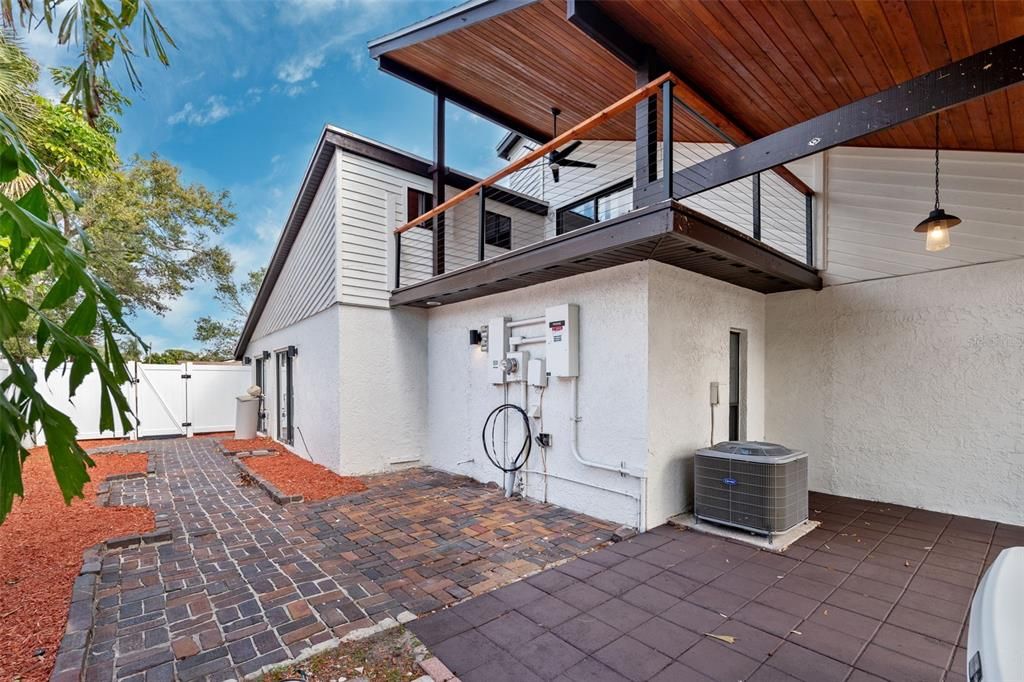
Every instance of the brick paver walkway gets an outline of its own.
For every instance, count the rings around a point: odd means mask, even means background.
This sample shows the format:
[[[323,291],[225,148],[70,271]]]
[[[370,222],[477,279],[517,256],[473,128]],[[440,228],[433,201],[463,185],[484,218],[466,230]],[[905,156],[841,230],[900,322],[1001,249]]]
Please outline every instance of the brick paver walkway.
[[[510,581],[608,540],[611,527],[549,505],[505,501],[500,492],[463,478],[423,469],[367,478],[368,492],[309,505],[278,506],[256,487],[240,486],[238,471],[210,439],[197,438],[147,442],[113,449],[150,452],[157,476],[111,483],[110,504],[147,505],[173,530],[173,542],[110,550],[104,555],[96,591],[94,624],[88,638],[85,679],[145,681],[239,678],[299,656],[313,647],[327,646],[354,630],[420,613]],[[78,679],[77,671],[66,671],[67,679]]]
[[[823,524],[781,555],[692,531],[664,526],[410,623],[410,628],[462,682],[640,682],[648,679],[657,682],[934,682],[965,681],[967,620],[971,596],[982,572],[1004,547],[1024,544],[1024,528],[896,506],[811,493],[811,515]]]

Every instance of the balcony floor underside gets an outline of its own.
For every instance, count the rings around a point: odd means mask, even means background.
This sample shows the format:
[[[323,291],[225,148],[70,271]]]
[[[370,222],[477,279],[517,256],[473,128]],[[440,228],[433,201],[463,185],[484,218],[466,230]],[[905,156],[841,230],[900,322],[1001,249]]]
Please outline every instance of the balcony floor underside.
[[[772,293],[802,289],[822,289],[822,280],[814,269],[702,214],[673,201],[666,202],[523,248],[495,258],[395,290],[391,297],[391,305],[425,307],[430,303],[450,303],[468,300],[637,261],[654,260],[763,293]]]

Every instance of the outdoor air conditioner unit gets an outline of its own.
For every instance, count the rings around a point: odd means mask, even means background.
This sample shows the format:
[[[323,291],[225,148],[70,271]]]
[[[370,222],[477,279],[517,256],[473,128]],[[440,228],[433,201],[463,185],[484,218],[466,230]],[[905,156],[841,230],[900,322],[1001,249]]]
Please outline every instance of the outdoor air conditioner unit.
[[[759,534],[772,535],[783,533],[808,519],[807,454],[772,443],[730,441],[718,443],[711,448],[698,450],[695,457],[694,496],[694,516],[699,520],[729,525]]]

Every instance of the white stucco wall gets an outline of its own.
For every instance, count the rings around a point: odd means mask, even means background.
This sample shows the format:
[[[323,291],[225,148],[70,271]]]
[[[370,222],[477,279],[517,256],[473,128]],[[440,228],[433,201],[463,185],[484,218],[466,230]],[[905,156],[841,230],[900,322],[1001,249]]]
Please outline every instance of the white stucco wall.
[[[811,489],[1014,523],[1024,521],[1024,260],[1009,261],[830,287],[821,292],[797,292],[767,296],[766,437],[810,452]]]
[[[649,449],[648,470],[649,518],[654,525],[692,506],[692,471],[694,450],[728,439],[729,393],[729,351],[730,331],[737,330],[744,333],[746,340],[745,364],[746,368],[746,395],[741,397],[741,405],[745,405],[746,439],[762,439],[764,432],[764,365],[765,295],[657,262],[649,262],[649,316],[648,413]],[[713,438],[711,432],[710,384],[716,380],[720,385],[720,402],[715,410]]]
[[[342,305],[340,359],[341,440],[340,472],[351,474],[364,474],[402,466],[421,465],[426,441],[427,369],[427,315],[425,311],[410,308],[390,310]]]
[[[428,326],[428,464],[485,481],[501,481],[501,474],[483,455],[480,434],[487,413],[505,401],[503,388],[488,383],[486,355],[468,343],[468,330],[486,325],[491,317],[507,316],[515,320],[543,316],[547,306],[576,302],[580,308],[580,449],[585,458],[611,464],[626,463],[630,468],[644,468],[647,450],[647,263],[636,263],[430,310]],[[590,469],[576,462],[570,450],[570,380],[553,378],[543,396],[544,431],[552,434],[553,444],[546,457],[548,472],[636,495],[640,487],[637,481],[614,473]],[[632,498],[549,477],[547,501],[620,523],[636,525],[637,507]],[[543,477],[528,474],[526,492],[532,498],[543,499]],[[535,447],[528,468],[543,469],[540,449]],[[544,343],[523,347],[534,357],[544,357]],[[521,404],[521,386],[510,386],[509,402]],[[542,325],[515,330],[529,336],[542,335]],[[531,387],[528,400],[535,405],[540,395]]]
[[[330,468],[338,470],[341,439],[341,412],[339,398],[339,344],[341,337],[341,307],[336,304],[316,314],[265,336],[252,340],[244,353],[248,356],[257,357],[264,351],[272,352],[267,367],[265,388],[268,434],[276,437],[277,398],[278,394],[275,367],[275,351],[294,345],[299,353],[293,359],[293,422],[296,428],[292,450],[301,455]]]

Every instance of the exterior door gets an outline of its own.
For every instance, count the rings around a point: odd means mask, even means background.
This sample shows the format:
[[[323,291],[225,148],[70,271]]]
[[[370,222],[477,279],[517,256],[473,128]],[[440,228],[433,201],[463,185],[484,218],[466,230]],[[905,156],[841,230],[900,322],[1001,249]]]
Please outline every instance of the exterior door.
[[[261,390],[259,400],[257,432],[266,433],[266,425],[265,398],[264,393],[266,389],[265,371],[265,362],[263,358],[259,357],[254,360],[255,372],[255,383]]]
[[[277,427],[277,439],[282,442],[292,444],[293,419],[292,410],[292,359],[289,351],[280,351],[276,353]]]

